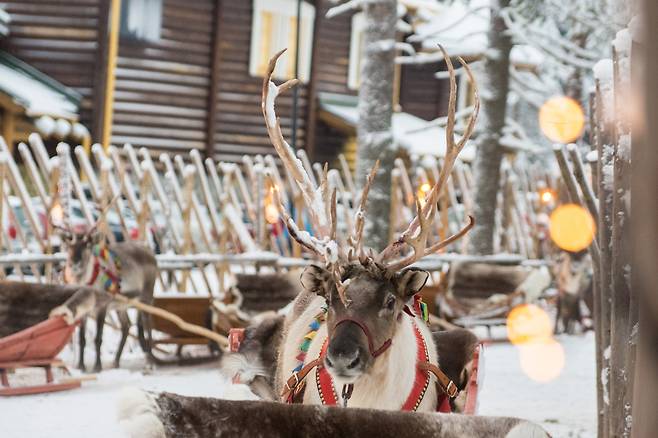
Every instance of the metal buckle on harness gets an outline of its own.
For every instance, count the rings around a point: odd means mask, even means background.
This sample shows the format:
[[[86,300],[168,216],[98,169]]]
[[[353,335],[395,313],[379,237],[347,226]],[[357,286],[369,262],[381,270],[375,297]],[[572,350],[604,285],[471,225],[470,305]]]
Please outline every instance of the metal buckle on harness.
[[[458,389],[452,380],[448,383],[448,384],[446,388],[447,395],[451,398],[455,398],[458,394]]]
[[[291,378],[293,377],[295,378],[295,382],[291,388],[288,382],[289,382],[290,379],[289,378],[287,382],[286,380],[286,386],[288,390],[288,391],[292,391],[298,386],[300,382],[298,376],[298,372],[293,372]]]

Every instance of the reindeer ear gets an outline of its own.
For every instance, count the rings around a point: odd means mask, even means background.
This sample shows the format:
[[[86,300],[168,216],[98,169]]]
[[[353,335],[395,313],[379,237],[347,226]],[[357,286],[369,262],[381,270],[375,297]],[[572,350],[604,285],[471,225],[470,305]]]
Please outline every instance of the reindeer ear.
[[[100,244],[103,238],[103,234],[99,232],[95,232],[89,236],[89,242],[95,245]]]
[[[429,272],[415,268],[407,268],[396,275],[396,280],[398,295],[403,298],[408,298],[419,292],[425,285],[429,277]]]
[[[330,273],[322,267],[315,265],[310,265],[305,268],[300,277],[301,283],[305,290],[315,293],[322,296],[325,296],[327,292],[326,284],[331,277]]]

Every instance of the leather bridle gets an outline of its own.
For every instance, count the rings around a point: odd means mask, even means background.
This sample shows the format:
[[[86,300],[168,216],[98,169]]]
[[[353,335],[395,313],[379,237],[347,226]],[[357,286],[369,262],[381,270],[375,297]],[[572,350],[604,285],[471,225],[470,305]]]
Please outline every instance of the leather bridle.
[[[369,352],[373,358],[376,358],[382,354],[391,346],[392,340],[391,338],[387,339],[379,348],[375,349],[371,333],[366,324],[354,318],[349,317],[345,317],[337,321],[334,326],[333,331],[341,324],[347,322],[351,322],[358,326],[362,330],[366,337],[368,341]]]

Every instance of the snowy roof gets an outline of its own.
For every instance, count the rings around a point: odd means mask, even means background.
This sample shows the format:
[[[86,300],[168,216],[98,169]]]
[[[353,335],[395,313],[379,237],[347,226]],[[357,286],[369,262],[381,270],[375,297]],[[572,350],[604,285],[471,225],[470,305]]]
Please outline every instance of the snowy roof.
[[[447,6],[443,7],[441,11],[430,15],[429,20],[416,26],[414,38],[422,41],[422,47],[432,51],[437,50],[438,44],[442,44],[451,56],[461,56],[465,58],[476,58],[482,56],[488,48],[487,32],[490,24],[490,10],[489,6],[490,0],[458,0]],[[512,64],[535,66],[541,64],[544,55],[536,48],[526,45],[515,45],[512,49],[510,56]]]
[[[26,116],[35,118],[46,115],[56,118],[61,118],[69,120],[78,120],[78,110],[81,97],[78,93],[64,86],[53,79],[5,52],[0,51],[0,93],[6,94],[18,105],[24,108]]]
[[[399,147],[407,150],[409,154],[422,155],[444,156],[446,147],[445,138],[445,130],[441,127],[434,125],[430,126],[430,122],[405,112],[393,113],[392,122],[392,128],[394,140]],[[344,123],[355,128],[358,123],[358,111],[356,97],[329,93],[319,93],[320,109],[338,118]],[[459,157],[464,161],[472,161],[475,156],[475,147],[471,144],[467,144]]]
[[[8,35],[9,35],[9,24],[11,20],[10,16],[9,15],[4,9],[0,8],[0,37],[4,37]]]

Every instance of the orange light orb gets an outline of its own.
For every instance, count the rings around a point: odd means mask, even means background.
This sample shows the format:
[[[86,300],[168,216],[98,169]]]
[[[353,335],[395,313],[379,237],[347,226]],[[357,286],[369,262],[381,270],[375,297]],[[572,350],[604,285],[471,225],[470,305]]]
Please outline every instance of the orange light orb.
[[[565,204],[555,209],[550,216],[549,232],[552,240],[561,249],[572,252],[577,252],[588,248],[595,236],[596,230],[596,225],[590,213],[584,208],[575,204]]]
[[[266,221],[270,224],[274,224],[278,222],[279,218],[279,212],[277,207],[273,204],[267,204],[265,208],[265,217]]]
[[[553,142],[568,143],[575,141],[582,135],[585,124],[585,116],[579,103],[571,98],[563,96],[558,96],[550,99],[543,104],[539,112],[539,124],[543,134]]]
[[[542,202],[542,203],[547,204],[551,203],[555,197],[550,189],[546,189],[540,192],[540,198]]]
[[[565,355],[564,350],[561,344],[552,338],[543,339],[524,344],[519,346],[519,360],[522,371],[532,380],[542,383],[550,382],[559,376],[563,369],[565,364]]]
[[[61,224],[63,220],[64,216],[63,208],[62,207],[60,203],[58,202],[52,206],[50,216],[51,214],[51,222]]]
[[[420,187],[420,191],[424,193],[426,193],[430,191],[431,189],[431,185],[428,183],[423,183]]]
[[[507,334],[509,339],[512,344],[519,345],[538,340],[546,339],[552,337],[552,326],[550,318],[546,312],[538,306],[531,304],[524,304],[517,306],[511,310],[507,318]]]

